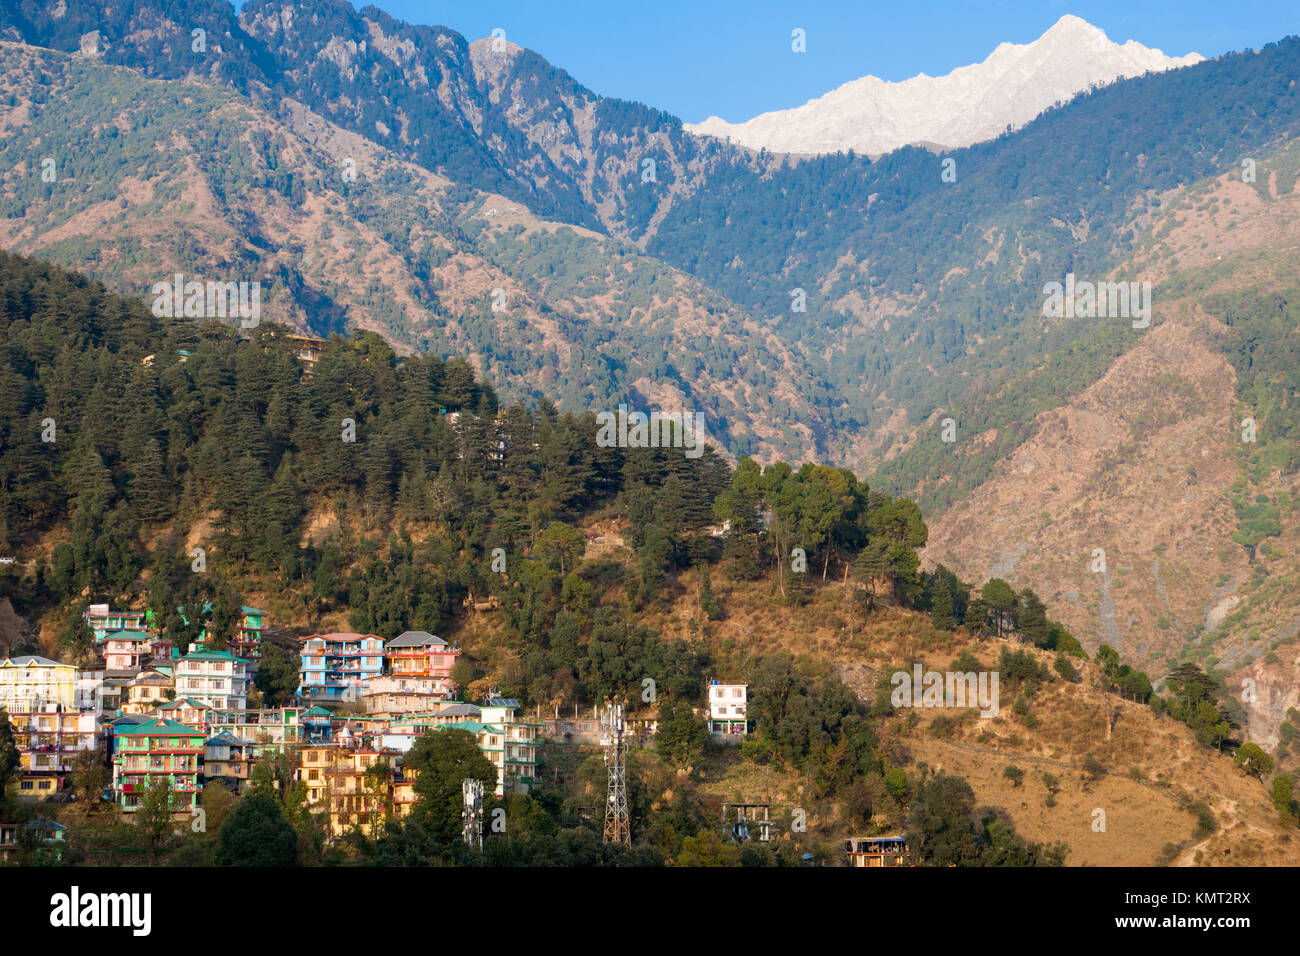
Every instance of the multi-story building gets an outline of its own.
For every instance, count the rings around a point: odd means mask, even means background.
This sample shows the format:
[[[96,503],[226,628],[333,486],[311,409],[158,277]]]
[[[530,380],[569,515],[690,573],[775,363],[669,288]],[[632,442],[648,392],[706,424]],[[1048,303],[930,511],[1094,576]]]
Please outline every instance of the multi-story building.
[[[10,712],[39,710],[49,703],[70,709],[76,706],[78,670],[74,665],[60,663],[40,656],[21,656],[0,661],[0,706]]]
[[[304,710],[299,707],[282,707],[276,708],[216,711],[209,711],[207,727],[210,732],[227,732],[245,741],[249,760],[254,760],[266,753],[275,752],[294,747],[306,740],[304,733]]]
[[[519,704],[516,700],[499,697],[488,697],[480,709],[482,722],[500,731],[500,744],[499,759],[494,759],[496,742],[489,739],[489,749],[483,750],[498,769],[497,795],[502,796],[508,792],[528,793],[535,781],[537,762],[537,740],[540,723],[518,718]]]
[[[227,649],[232,653],[250,662],[252,670],[256,671],[256,664],[261,658],[261,641],[267,615],[265,611],[247,606],[241,606],[238,619],[234,626],[234,631],[227,643]],[[194,649],[202,651],[207,649],[207,631],[205,626],[194,642]],[[209,619],[214,608],[210,601],[203,605],[202,614],[204,622]],[[181,618],[188,624],[186,608],[178,608]]]
[[[383,666],[384,641],[378,636],[353,633],[315,634],[302,639],[300,683],[296,693],[305,701],[325,704],[359,700],[369,680],[382,674]]]
[[[143,715],[151,713],[158,707],[174,698],[175,694],[174,681],[171,675],[155,668],[151,668],[142,671],[129,680],[125,688],[125,698],[121,705],[121,714],[130,714]]]
[[[711,680],[708,694],[709,716],[708,730],[710,734],[722,736],[743,735],[749,733],[749,723],[747,717],[747,684],[732,684]]]
[[[444,678],[419,676],[400,676],[388,674],[368,680],[368,688],[361,696],[361,701],[367,714],[382,715],[401,715],[435,710],[440,702],[450,699]]]
[[[202,730],[159,718],[136,722],[137,718],[127,718],[114,725],[114,747],[113,789],[123,812],[132,813],[141,807],[147,787],[164,778],[169,781],[172,793],[172,810],[189,814],[198,804],[202,777],[205,735]]]
[[[101,643],[109,634],[120,631],[146,631],[149,620],[148,611],[113,611],[108,604],[91,604],[83,614],[85,622],[93,634],[96,644]]]
[[[61,704],[46,704],[39,709],[7,712],[20,759],[18,794],[23,799],[41,799],[51,796],[64,788],[68,774],[73,770],[75,757],[81,751],[99,751],[98,721],[94,711],[63,710]]]
[[[249,662],[226,651],[201,651],[194,649],[176,663],[176,693],[205,703],[217,710],[245,710],[250,680]]]
[[[384,726],[377,734],[383,746],[404,753],[409,751],[419,737],[426,733],[450,729],[464,730],[474,736],[481,750],[497,770],[497,781],[494,791],[498,797],[510,792],[527,793],[536,781],[536,775],[539,722],[518,719],[518,701],[490,696],[482,707],[456,702],[447,702],[434,712],[395,716],[381,722]]]
[[[265,626],[266,612],[243,605],[240,610],[240,618],[234,634],[229,642],[231,651],[241,657],[255,663],[261,659],[262,632]]]
[[[300,752],[301,764],[295,771],[295,779],[306,783],[308,808],[323,816],[332,835],[339,837],[354,827],[369,835],[387,819],[403,816],[409,811],[415,800],[409,772],[402,769],[399,752],[360,743],[356,746],[336,744],[306,746]]]
[[[389,664],[389,675],[401,679],[421,679],[434,692],[448,698],[454,696],[455,686],[452,676],[453,667],[459,654],[458,649],[449,646],[446,640],[424,631],[406,631],[387,643],[385,651]]]
[[[205,742],[204,781],[217,780],[237,794],[242,793],[247,785],[252,763],[247,742],[228,731],[223,731]]]
[[[143,669],[146,659],[152,656],[154,637],[145,631],[123,630],[108,634],[99,646],[98,651],[104,660],[106,673],[111,676],[133,676]]]

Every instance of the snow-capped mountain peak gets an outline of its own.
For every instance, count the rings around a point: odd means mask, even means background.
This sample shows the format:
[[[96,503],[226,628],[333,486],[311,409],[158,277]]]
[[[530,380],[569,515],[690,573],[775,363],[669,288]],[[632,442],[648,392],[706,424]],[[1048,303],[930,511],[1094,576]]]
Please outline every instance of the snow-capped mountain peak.
[[[1077,16],[1065,15],[1032,44],[1002,43],[981,63],[958,68],[943,76],[931,77],[923,73],[903,82],[888,82],[869,75],[847,83],[799,107],[762,114],[744,123],[731,124],[715,116],[685,128],[697,134],[717,136],[751,148],[790,153],[813,154],[848,150],[877,155],[911,143],[927,143],[956,148],[996,137],[1006,128],[1022,126],[1056,103],[1067,101],[1084,90],[1124,78],[1191,65],[1204,59],[1196,52],[1175,58],[1131,40],[1121,45],[1110,40],[1105,32]]]

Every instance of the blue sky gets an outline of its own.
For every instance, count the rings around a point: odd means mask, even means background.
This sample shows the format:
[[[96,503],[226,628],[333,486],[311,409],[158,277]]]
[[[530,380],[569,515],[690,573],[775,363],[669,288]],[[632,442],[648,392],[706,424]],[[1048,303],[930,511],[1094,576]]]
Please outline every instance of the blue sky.
[[[1259,46],[1300,31],[1300,3],[1295,0],[1164,0],[1085,0],[904,2],[791,0],[455,0],[380,0],[375,4],[401,20],[447,26],[473,40],[501,27],[509,40],[535,50],[597,93],[646,102],[694,123],[714,113],[735,122],[769,110],[793,107],[866,73],[898,81],[923,71],[935,76],[986,57],[999,42],[1031,42],[1067,12],[1085,18],[1118,42],[1132,39],[1176,56],[1193,50],[1207,56]],[[807,53],[790,51],[790,33],[796,26],[807,31]]]

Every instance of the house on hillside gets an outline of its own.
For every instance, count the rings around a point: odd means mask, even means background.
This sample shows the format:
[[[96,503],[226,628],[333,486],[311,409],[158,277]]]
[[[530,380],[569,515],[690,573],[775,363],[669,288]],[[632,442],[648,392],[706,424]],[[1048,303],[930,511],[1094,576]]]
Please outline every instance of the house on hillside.
[[[24,824],[9,823],[0,825],[0,863],[8,863],[15,858],[26,848],[32,850],[35,862],[56,864],[61,862],[68,827],[40,816]]]
[[[131,631],[142,632],[147,630],[148,612],[143,610],[137,611],[115,611],[107,604],[91,604],[83,613],[83,619],[93,634],[96,643],[102,643],[109,634],[119,631]]]
[[[750,732],[750,724],[747,717],[747,683],[724,683],[711,679],[708,689],[708,700],[709,712],[708,729],[710,734],[722,738],[737,738]]]
[[[175,697],[174,681],[170,674],[156,668],[150,668],[140,672],[130,679],[125,688],[125,699],[121,705],[121,713],[142,715],[152,713],[157,707],[170,701]]]
[[[0,660],[0,706],[11,712],[20,711],[27,712],[39,710],[48,705],[56,705],[69,710],[76,705],[78,669],[75,665],[61,663],[44,657],[29,655]]]
[[[205,741],[204,781],[218,781],[237,794],[242,794],[247,785],[253,761],[250,757],[248,743],[228,731],[223,731]]]
[[[452,678],[453,667],[459,655],[458,649],[451,647],[445,639],[423,631],[411,631],[407,630],[390,641],[385,646],[389,674],[396,679],[418,679],[434,693],[448,698],[454,696],[456,688]]]
[[[202,730],[159,718],[151,718],[137,723],[135,718],[124,718],[114,724],[114,745],[113,790],[122,812],[133,813],[140,809],[147,789],[155,781],[165,778],[170,783],[172,812],[188,814],[197,806],[201,788],[205,736]]]
[[[384,642],[378,635],[349,633],[312,634],[302,639],[300,682],[297,693],[302,701],[319,704],[334,704],[357,700],[368,689],[368,681],[383,674]]]
[[[176,693],[202,702],[215,709],[224,710],[245,710],[251,678],[250,662],[227,651],[201,651],[193,649],[176,663]]]
[[[851,837],[844,842],[844,850],[850,867],[889,867],[909,865],[905,838],[899,834],[893,836]]]

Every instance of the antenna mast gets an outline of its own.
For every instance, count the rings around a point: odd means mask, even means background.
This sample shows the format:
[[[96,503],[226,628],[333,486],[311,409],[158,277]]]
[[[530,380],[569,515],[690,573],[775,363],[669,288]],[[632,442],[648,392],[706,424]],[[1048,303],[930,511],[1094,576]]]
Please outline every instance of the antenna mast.
[[[626,747],[624,739],[625,728],[623,706],[619,704],[608,704],[603,715],[601,743],[605,748],[605,762],[608,782],[604,834],[604,843],[630,845],[630,828],[627,799],[625,761]]]

